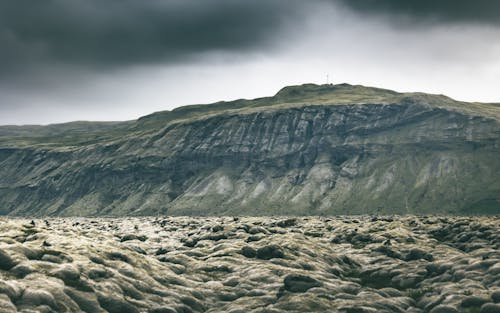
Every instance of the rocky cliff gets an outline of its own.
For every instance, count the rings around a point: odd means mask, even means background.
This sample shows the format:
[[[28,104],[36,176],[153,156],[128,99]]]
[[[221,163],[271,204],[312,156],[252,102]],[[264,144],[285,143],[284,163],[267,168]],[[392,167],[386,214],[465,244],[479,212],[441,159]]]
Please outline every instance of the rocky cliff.
[[[339,85],[308,85],[285,87],[273,97],[181,107],[172,111],[159,112],[133,121],[117,123],[87,123],[81,122],[47,126],[0,127],[0,213],[14,215],[102,215],[181,214],[206,215],[219,214],[256,215],[393,213],[500,214],[500,104],[458,102],[444,96],[415,93],[398,93],[388,90],[343,84]]]

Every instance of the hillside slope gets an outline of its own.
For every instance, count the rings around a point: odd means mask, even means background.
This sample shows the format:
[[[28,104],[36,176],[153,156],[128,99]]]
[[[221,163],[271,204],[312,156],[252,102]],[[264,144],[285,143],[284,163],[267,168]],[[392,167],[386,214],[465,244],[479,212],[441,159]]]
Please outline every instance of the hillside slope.
[[[459,214],[500,213],[500,105],[458,102],[444,96],[418,93],[399,93],[388,90],[343,84],[339,85],[308,85],[285,87],[273,97],[181,107],[172,111],[158,112],[135,121],[116,123],[85,123],[53,125],[40,128],[0,127],[0,213],[14,215],[59,215],[220,214],[259,215],[393,213],[454,213]]]

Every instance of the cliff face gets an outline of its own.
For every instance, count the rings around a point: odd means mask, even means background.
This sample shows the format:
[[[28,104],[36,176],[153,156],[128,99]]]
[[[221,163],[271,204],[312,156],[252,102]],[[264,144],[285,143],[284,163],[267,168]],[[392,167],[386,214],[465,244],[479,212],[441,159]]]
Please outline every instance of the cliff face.
[[[0,213],[16,215],[94,215],[167,214],[229,214],[254,215],[396,213],[500,213],[500,106],[493,104],[461,103],[443,96],[420,94],[401,94],[386,90],[348,85],[306,85],[285,88],[274,97],[185,107],[169,112],[161,112],[130,122],[74,127],[65,126],[65,137],[47,132],[40,135],[0,128]]]

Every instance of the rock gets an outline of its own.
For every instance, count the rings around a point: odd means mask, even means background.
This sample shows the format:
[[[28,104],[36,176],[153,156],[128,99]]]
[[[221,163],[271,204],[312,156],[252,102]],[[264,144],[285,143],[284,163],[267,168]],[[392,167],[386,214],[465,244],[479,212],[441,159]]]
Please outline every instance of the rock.
[[[263,236],[255,235],[251,235],[253,236],[249,236],[246,240],[247,244],[249,242],[255,242],[260,240],[264,238]]]
[[[203,312],[206,310],[202,304],[196,299],[194,297],[186,296],[180,298],[181,302],[186,305],[193,309],[195,311],[199,312]]]
[[[176,306],[176,308],[175,308],[177,313],[194,313],[194,312],[189,306],[185,305],[180,305],[182,306]]]
[[[24,264],[21,263],[12,268],[10,272],[14,275],[19,278],[23,278],[29,274],[35,271],[31,266]]]
[[[149,310],[148,313],[177,313],[177,312],[174,308],[165,306],[166,307],[162,307],[154,308]]]
[[[10,282],[6,282],[0,279],[0,294],[3,294],[7,296],[10,300],[15,302],[21,295],[22,290],[14,283]]]
[[[402,259],[402,257],[400,253],[393,250],[389,245],[385,245],[385,244],[374,249],[374,251],[382,253],[392,258]]]
[[[219,233],[211,234],[210,234],[202,238],[202,240],[208,240],[217,241],[225,239],[227,239],[229,236],[225,233],[217,232]]]
[[[90,279],[96,280],[108,278],[112,276],[112,273],[105,269],[101,268],[93,268],[88,270],[87,274]]]
[[[376,313],[377,311],[377,310],[370,308],[359,306],[355,306],[351,307],[344,307],[340,309],[340,312],[345,313]]]
[[[185,240],[183,244],[185,245],[183,246],[189,247],[193,247],[198,243],[198,239],[194,238],[189,238]]]
[[[155,255],[160,256],[158,255],[163,255],[167,253],[172,251],[171,249],[163,247],[160,247],[160,248],[156,250]]]
[[[465,308],[474,307],[482,307],[480,306],[489,301],[488,300],[480,297],[474,296],[470,296],[465,298],[461,301],[461,307]]]
[[[491,298],[494,303],[500,303],[500,290],[496,291],[495,291],[491,294]]]
[[[212,232],[217,232],[225,230],[223,229],[225,228],[221,225],[217,225],[212,227]]]
[[[133,245],[128,245],[127,248],[128,249],[132,251],[136,252],[143,255],[147,255],[148,253],[140,246],[136,244],[131,244]]]
[[[248,258],[252,258],[256,257],[257,253],[257,251],[253,248],[249,246],[246,246],[241,249],[241,254],[246,257]]]
[[[427,264],[425,268],[426,268],[428,275],[432,276],[444,274],[447,270],[451,269],[451,265],[447,265],[432,263],[428,263],[430,264]]]
[[[44,249],[40,251],[40,259],[42,260],[49,261],[55,263],[62,263],[73,262],[73,258],[69,255],[61,251],[55,250]]]
[[[459,311],[453,307],[452,306],[444,305],[439,305],[435,307],[429,312],[432,313],[459,313]]]
[[[401,289],[413,289],[417,288],[419,283],[424,279],[416,274],[409,274],[407,275],[396,275],[398,276],[391,278],[391,282],[397,283]]]
[[[147,240],[147,236],[143,235],[138,236],[133,234],[126,234],[128,235],[124,235],[120,240],[122,242],[124,242],[134,240],[142,241],[143,242]]]
[[[366,244],[370,243],[374,241],[374,239],[370,234],[358,233],[354,235],[353,235],[351,239],[351,243],[358,243]]]
[[[80,278],[80,274],[78,270],[71,266],[65,266],[61,268],[52,273],[52,275],[58,278],[59,278],[65,282],[78,280]]]
[[[82,310],[89,313],[98,312],[105,312],[100,306],[96,296],[94,293],[84,292],[76,290],[72,288],[66,287],[63,292],[68,295],[79,307]]]
[[[422,259],[429,261],[433,261],[433,256],[429,253],[417,248],[413,248],[415,249],[412,249],[406,254],[405,259],[406,261],[410,261]]]
[[[1,249],[0,250],[0,269],[3,270],[9,270],[16,265],[16,263],[7,252]]]
[[[52,276],[56,277],[62,280],[65,285],[73,287],[81,291],[91,292],[93,289],[89,283],[84,280],[80,280],[80,273],[77,269],[72,266],[67,265],[61,268],[53,272],[52,271]]]
[[[130,258],[125,254],[117,251],[112,251],[114,252],[109,252],[107,253],[107,257],[111,260],[120,261],[128,263],[130,262]]]
[[[59,264],[63,263],[63,259],[62,259],[58,256],[49,254],[45,254],[39,259],[46,262],[56,263]]]
[[[241,295],[234,293],[222,293],[218,295],[218,299],[222,301],[226,301],[229,302],[234,301],[239,298],[241,297]]]
[[[291,292],[297,293],[301,293],[315,287],[320,287],[321,283],[317,280],[311,277],[303,275],[295,274],[290,274],[285,277],[284,282],[284,289]]]
[[[16,307],[14,306],[12,302],[14,302],[10,296],[1,292],[0,293],[0,312],[9,311],[15,312],[16,311]]]
[[[240,282],[239,283],[239,278],[235,276],[236,277],[230,277],[225,281],[222,284],[225,286],[233,287],[237,286]]]
[[[0,294],[0,312],[5,313],[16,313],[18,312],[16,308],[13,303],[9,300],[7,296]]]
[[[491,303],[487,303],[483,305],[480,310],[479,313],[500,313],[500,305],[498,304]]]
[[[125,313],[123,312],[132,313],[140,313],[140,311],[134,306],[128,302],[121,298],[111,295],[106,295],[98,292],[97,296],[100,306],[110,313]]]
[[[334,244],[338,244],[342,242],[342,237],[340,236],[335,236],[329,241]]]
[[[257,251],[257,258],[265,260],[268,260],[274,258],[282,258],[284,257],[284,253],[281,247],[277,245],[269,245],[259,248]]]
[[[224,265],[218,264],[220,265],[204,266],[199,267],[199,270],[207,272],[222,272],[229,273],[233,272],[232,268],[226,265]]]
[[[409,243],[416,243],[416,240],[412,237],[410,236],[406,238],[406,242]]]
[[[339,290],[343,293],[349,294],[352,295],[356,295],[360,292],[361,286],[358,284],[354,283],[350,283],[341,287]]]
[[[260,227],[251,227],[248,231],[248,233],[254,235],[260,233],[266,233],[266,230],[264,228]]]
[[[47,305],[55,309],[56,305],[55,300],[52,294],[45,290],[39,290],[28,288],[23,293],[19,301],[18,300],[18,305],[28,306],[32,306]]]
[[[311,231],[305,231],[304,234],[305,236],[319,238],[319,237],[323,237],[323,233],[319,232]]]
[[[489,267],[488,273],[492,275],[496,275],[500,274],[500,263],[493,265],[490,269]]]
[[[277,222],[276,225],[283,228],[294,226],[296,225],[297,221],[297,219],[295,218],[292,218],[283,220]]]
[[[398,290],[394,288],[388,287],[384,287],[386,288],[379,289],[379,292],[382,292],[386,294],[390,297],[401,297],[402,295],[401,291]]]
[[[89,260],[93,262],[93,263],[100,264],[101,264],[101,265],[105,263],[103,258],[100,257],[95,255],[93,255],[89,257]]]

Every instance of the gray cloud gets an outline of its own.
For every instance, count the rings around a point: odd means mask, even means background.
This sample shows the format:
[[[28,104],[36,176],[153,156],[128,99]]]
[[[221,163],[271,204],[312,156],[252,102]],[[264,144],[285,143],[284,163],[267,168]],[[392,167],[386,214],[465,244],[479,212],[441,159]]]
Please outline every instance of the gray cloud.
[[[184,0],[51,0],[44,1],[32,0],[19,0],[17,1],[0,1],[0,65],[4,73],[26,70],[31,71],[39,65],[64,64],[75,66],[88,66],[97,68],[160,62],[176,62],[211,51],[246,51],[260,49],[270,43],[286,22],[300,15],[300,4],[296,1],[287,1],[286,5],[279,0],[261,1],[219,0],[204,1]]]
[[[401,16],[409,18],[411,22],[431,22],[440,24],[443,23],[477,23],[495,25],[500,25],[500,1],[484,0],[334,0],[335,2],[340,1],[346,6],[353,10],[364,14],[384,16]]]

